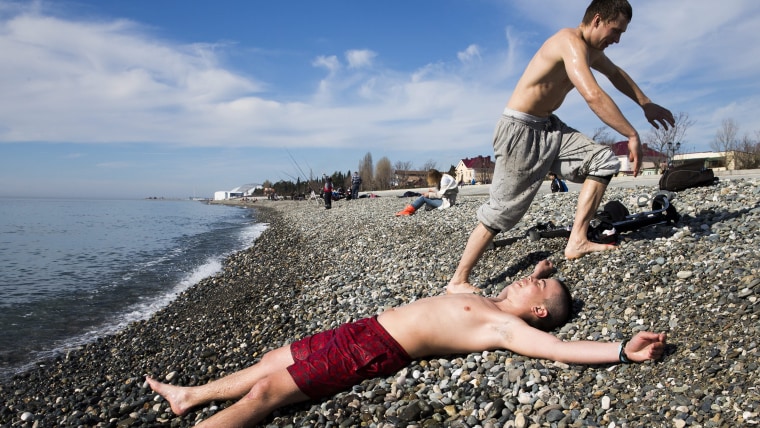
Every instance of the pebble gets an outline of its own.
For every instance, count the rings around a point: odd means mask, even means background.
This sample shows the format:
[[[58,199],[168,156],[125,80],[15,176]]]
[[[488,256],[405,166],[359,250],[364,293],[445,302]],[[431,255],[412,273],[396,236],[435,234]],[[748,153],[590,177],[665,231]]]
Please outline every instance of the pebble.
[[[722,177],[718,185],[679,191],[673,203],[682,216],[680,223],[654,225],[623,234],[618,250],[567,261],[563,256],[565,239],[521,240],[486,251],[470,277],[491,297],[507,283],[529,274],[537,261],[550,257],[577,300],[575,317],[555,333],[562,340],[620,341],[643,329],[668,333],[669,344],[661,361],[634,365],[578,366],[528,358],[503,350],[416,360],[393,376],[369,379],[346,391],[327,398],[280,409],[261,422],[263,427],[407,427],[650,426],[746,426],[760,421],[760,307],[760,180]],[[0,426],[191,427],[233,403],[217,402],[194,409],[180,419],[143,381],[146,374],[180,385],[199,385],[254,364],[267,351],[307,335],[428,296],[442,294],[476,221],[475,212],[486,196],[461,196],[454,207],[399,218],[392,215],[411,200],[393,197],[334,202],[331,211],[312,201],[262,201],[253,207],[259,220],[270,225],[252,247],[226,258],[222,273],[202,280],[148,320],[132,323],[120,332],[72,350],[0,382]],[[535,223],[567,224],[573,218],[578,192],[538,195],[524,219],[495,240],[523,237]],[[647,209],[634,203],[641,194],[653,195],[658,189],[640,186],[634,189],[609,187],[602,202],[620,199],[633,214]]]

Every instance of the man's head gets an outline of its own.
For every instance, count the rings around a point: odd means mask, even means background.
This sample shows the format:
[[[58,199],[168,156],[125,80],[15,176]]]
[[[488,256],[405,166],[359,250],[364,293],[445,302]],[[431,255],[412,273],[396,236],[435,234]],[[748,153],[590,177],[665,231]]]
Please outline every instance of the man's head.
[[[626,30],[632,15],[632,10],[630,5],[627,0],[594,0],[587,9],[582,22],[581,27],[584,33],[584,39],[589,46],[602,51],[611,45],[619,42],[622,35]]]
[[[581,24],[590,25],[597,15],[605,22],[609,22],[615,20],[622,14],[628,24],[632,19],[632,8],[630,4],[627,0],[594,0],[587,8]]]
[[[544,331],[550,331],[565,324],[570,318],[572,311],[572,296],[564,282],[554,278],[539,279],[529,276],[513,283],[508,286],[506,297],[511,303],[520,309],[521,318],[534,327]]]

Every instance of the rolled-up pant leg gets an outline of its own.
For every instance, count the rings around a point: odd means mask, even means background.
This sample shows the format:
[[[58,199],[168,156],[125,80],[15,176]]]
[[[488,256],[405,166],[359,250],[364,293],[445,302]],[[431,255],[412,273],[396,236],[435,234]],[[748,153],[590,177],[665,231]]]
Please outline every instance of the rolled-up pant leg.
[[[526,123],[503,115],[497,124],[494,136],[495,171],[490,189],[490,200],[480,207],[477,213],[478,220],[488,229],[495,233],[510,229],[521,219],[529,207],[559,153],[561,139],[558,131],[548,131],[548,124],[542,126]]]
[[[588,137],[567,125],[553,115],[552,119],[554,128],[560,130],[562,141],[558,156],[551,166],[552,170],[560,173],[562,177],[571,182],[581,183],[588,178],[608,184],[611,177],[619,172],[621,163],[609,146],[598,144]]]
[[[568,126],[555,116],[551,116],[548,123],[543,127],[508,117],[502,116],[497,125],[493,139],[495,159],[495,169],[488,202],[480,207],[477,213],[478,220],[488,229],[495,233],[510,229],[524,216],[549,171],[559,172],[562,177],[572,182],[581,183],[587,178],[607,184],[612,176],[619,171],[620,162],[608,146],[598,144],[578,131]]]

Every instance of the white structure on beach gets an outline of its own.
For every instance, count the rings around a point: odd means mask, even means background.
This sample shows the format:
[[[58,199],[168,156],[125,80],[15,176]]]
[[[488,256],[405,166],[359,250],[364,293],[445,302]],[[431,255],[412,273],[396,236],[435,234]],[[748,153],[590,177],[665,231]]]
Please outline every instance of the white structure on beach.
[[[214,194],[214,200],[225,200],[244,197],[252,196],[253,192],[258,188],[262,188],[262,185],[257,183],[251,183],[240,186],[228,191],[216,191]]]

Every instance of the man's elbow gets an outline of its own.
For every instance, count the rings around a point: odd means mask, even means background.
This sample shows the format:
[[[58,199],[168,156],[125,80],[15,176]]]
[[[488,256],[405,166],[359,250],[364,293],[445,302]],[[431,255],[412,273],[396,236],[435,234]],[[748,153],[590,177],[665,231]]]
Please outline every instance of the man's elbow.
[[[587,104],[596,112],[599,107],[600,109],[606,97],[604,92],[600,90],[593,90],[584,92],[582,95]]]

